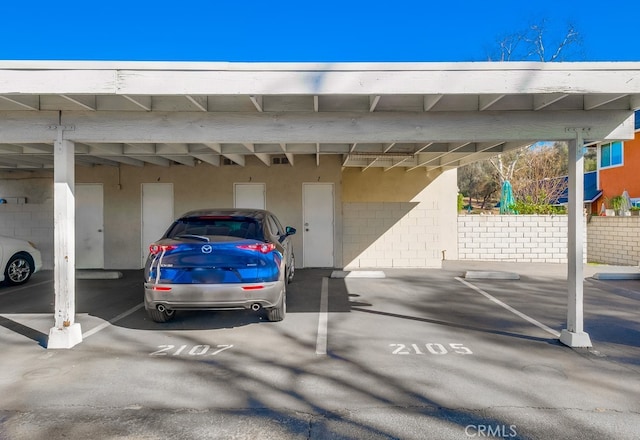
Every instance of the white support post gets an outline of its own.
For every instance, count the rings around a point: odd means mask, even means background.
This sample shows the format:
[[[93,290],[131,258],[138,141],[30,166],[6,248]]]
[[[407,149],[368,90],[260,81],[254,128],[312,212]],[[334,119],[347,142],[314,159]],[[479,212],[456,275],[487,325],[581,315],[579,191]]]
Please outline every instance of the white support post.
[[[584,272],[583,260],[584,250],[584,221],[583,217],[584,185],[584,141],[582,129],[576,129],[576,139],[569,142],[568,205],[568,291],[567,318],[567,328],[562,330],[560,340],[563,344],[572,347],[592,347],[590,338],[583,328],[584,313],[583,308],[583,294]]]
[[[63,139],[63,132],[65,127],[59,126],[56,140],[54,144],[54,278],[55,308],[54,312],[55,326],[50,329],[47,349],[66,349],[71,348],[82,341],[82,335],[80,324],[75,322],[75,202],[74,194],[75,178],[74,143]]]

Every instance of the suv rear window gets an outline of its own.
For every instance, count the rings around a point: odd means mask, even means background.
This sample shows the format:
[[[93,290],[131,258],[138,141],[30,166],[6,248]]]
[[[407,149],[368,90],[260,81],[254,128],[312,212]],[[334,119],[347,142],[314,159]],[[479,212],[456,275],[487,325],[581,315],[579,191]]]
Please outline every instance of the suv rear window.
[[[258,221],[252,218],[244,217],[230,217],[205,216],[197,217],[181,218],[174,223],[166,235],[167,238],[175,238],[179,236],[189,235],[202,236],[229,236],[261,240],[262,235]]]

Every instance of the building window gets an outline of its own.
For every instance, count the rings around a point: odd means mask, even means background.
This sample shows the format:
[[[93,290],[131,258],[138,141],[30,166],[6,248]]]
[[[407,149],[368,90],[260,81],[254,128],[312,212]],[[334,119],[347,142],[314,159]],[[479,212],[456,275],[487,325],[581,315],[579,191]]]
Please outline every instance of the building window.
[[[623,143],[619,141],[605,144],[601,144],[600,159],[600,168],[604,168],[617,166],[621,166],[623,163]]]

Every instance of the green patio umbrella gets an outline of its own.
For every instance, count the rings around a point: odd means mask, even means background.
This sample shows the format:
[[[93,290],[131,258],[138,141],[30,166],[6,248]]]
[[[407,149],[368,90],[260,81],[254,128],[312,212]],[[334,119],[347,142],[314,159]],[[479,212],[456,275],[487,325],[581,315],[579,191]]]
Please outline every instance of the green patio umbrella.
[[[505,180],[502,186],[500,201],[500,214],[511,214],[515,213],[511,206],[515,203],[512,186],[508,180]]]

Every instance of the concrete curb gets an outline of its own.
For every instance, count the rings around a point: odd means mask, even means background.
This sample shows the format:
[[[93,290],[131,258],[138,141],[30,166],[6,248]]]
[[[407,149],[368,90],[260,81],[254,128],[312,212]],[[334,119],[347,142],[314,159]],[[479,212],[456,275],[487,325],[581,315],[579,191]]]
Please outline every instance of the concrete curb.
[[[382,271],[332,271],[330,278],[335,278],[339,279],[346,278],[386,278],[386,274]]]
[[[597,280],[640,280],[640,273],[626,273],[620,272],[618,273],[596,273],[591,277]]]
[[[123,277],[123,273],[118,271],[92,270],[76,270],[76,279],[104,280],[115,279],[119,279]]]
[[[520,275],[516,273],[509,272],[493,271],[466,271],[464,279],[482,279],[505,280],[520,280]]]

